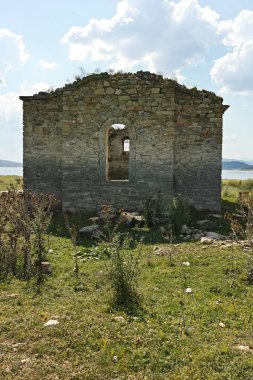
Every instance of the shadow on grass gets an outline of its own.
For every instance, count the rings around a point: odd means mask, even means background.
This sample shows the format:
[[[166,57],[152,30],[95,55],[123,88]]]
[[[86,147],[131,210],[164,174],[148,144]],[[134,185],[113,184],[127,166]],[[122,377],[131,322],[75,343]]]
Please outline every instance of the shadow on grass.
[[[155,228],[147,228],[149,227],[140,228],[136,227],[131,229],[120,225],[117,231],[123,234],[128,234],[134,239],[132,240],[138,241],[142,240],[144,244],[150,244],[165,243],[159,230]],[[69,232],[65,222],[63,214],[58,213],[53,216],[50,226],[49,230],[49,234],[56,236],[67,238],[71,238]],[[83,214],[73,214],[68,216],[70,226],[72,224],[76,226],[78,231],[81,227],[92,225],[88,217]],[[94,240],[88,239],[84,239],[78,236],[77,243],[79,245],[94,245]]]
[[[144,244],[166,244],[167,242],[163,238],[159,228],[154,228],[145,227],[141,228],[137,227],[131,229],[123,226],[121,226],[116,230],[123,234],[128,234],[136,241],[142,240]],[[227,235],[231,232],[229,221],[224,218],[225,213],[236,213],[238,209],[238,204],[234,201],[226,200],[222,200],[222,213],[221,211],[222,218],[218,219],[214,219],[214,230],[219,233]],[[70,236],[62,213],[56,213],[53,217],[50,225],[49,232],[51,235],[70,238]],[[72,224],[76,226],[78,230],[85,226],[91,225],[91,223],[88,216],[82,213],[75,214],[70,214],[68,217],[70,226]],[[199,211],[191,208],[191,219],[190,226],[197,227],[196,221],[210,218],[210,211]],[[94,240],[88,239],[84,239],[79,236],[76,244],[88,246],[94,245]]]

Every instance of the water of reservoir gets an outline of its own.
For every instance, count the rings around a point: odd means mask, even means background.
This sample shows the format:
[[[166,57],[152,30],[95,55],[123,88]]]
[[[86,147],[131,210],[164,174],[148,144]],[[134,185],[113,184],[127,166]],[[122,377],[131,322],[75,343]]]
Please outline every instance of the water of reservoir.
[[[237,179],[241,180],[248,179],[253,179],[253,171],[231,170],[223,170],[222,173],[222,179]],[[23,174],[23,168],[21,167],[0,167],[0,175],[15,175],[22,176]]]
[[[23,176],[23,167],[0,167],[0,175],[14,175]]]
[[[253,179],[253,170],[249,171],[245,170],[223,170],[222,173],[222,179],[235,179],[242,180],[249,179]]]

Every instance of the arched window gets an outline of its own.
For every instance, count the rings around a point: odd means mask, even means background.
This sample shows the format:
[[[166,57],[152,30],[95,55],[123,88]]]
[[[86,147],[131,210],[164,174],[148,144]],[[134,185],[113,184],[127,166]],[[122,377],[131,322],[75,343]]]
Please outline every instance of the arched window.
[[[124,154],[125,152],[129,152],[130,148],[130,141],[129,137],[125,137],[123,140],[123,150]]]
[[[116,181],[129,181],[129,159],[130,145],[130,141],[127,128],[124,124],[114,124],[108,129],[107,146],[107,180]]]

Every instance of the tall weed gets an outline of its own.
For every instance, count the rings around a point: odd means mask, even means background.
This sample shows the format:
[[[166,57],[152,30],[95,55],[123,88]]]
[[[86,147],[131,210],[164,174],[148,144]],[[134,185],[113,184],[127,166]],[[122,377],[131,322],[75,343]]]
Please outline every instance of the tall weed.
[[[117,307],[121,307],[131,312],[132,312],[140,307],[140,295],[138,290],[139,270],[139,263],[141,248],[141,244],[138,245],[137,252],[131,249],[129,249],[131,244],[129,237],[125,237],[122,239],[122,234],[116,233],[110,245],[111,255],[108,267],[108,278],[111,284],[113,291],[113,305]]]
[[[52,215],[52,210],[56,203],[56,199],[50,195],[38,195],[34,194],[30,191],[20,191],[16,186],[12,185],[7,191],[0,193],[0,275],[1,279],[12,276],[17,276],[28,281],[33,275],[37,280],[38,287],[43,281],[43,272],[42,263],[45,259],[46,247],[46,234]]]
[[[237,242],[240,240],[244,240],[245,242],[244,246],[245,248],[244,250],[247,255],[248,267],[248,282],[253,284],[253,195],[249,192],[239,192],[238,203],[239,207],[236,214],[231,214],[229,213],[225,214],[225,218],[229,220],[232,233],[233,240]]]
[[[174,235],[179,235],[181,231],[182,225],[185,224],[189,223],[190,219],[190,209],[188,204],[183,198],[181,195],[178,195],[171,198],[169,205],[169,210],[170,220],[172,227],[172,228]]]

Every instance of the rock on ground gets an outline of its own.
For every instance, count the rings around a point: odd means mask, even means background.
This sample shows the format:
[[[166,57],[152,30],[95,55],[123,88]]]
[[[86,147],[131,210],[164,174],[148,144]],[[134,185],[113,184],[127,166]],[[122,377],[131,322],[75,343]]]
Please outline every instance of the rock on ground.
[[[98,238],[102,236],[102,232],[99,227],[99,226],[95,224],[96,225],[92,225],[84,227],[83,227],[78,231],[81,237],[86,238]]]

